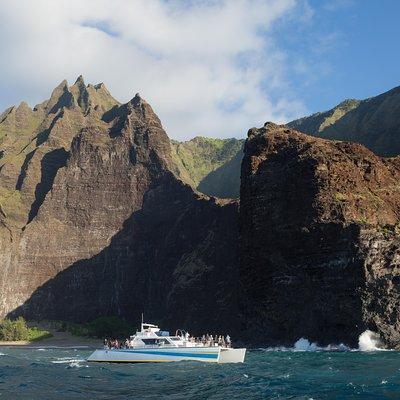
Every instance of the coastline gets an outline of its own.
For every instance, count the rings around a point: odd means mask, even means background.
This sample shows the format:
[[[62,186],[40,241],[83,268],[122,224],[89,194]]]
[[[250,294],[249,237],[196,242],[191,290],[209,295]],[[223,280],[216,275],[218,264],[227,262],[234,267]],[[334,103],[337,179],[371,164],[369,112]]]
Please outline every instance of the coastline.
[[[37,341],[0,341],[0,347],[18,347],[41,348],[45,347],[48,348],[54,347],[59,348],[72,348],[76,347],[95,348],[102,348],[102,341],[99,339],[74,336],[68,332],[60,332],[49,330],[52,335],[52,337]]]

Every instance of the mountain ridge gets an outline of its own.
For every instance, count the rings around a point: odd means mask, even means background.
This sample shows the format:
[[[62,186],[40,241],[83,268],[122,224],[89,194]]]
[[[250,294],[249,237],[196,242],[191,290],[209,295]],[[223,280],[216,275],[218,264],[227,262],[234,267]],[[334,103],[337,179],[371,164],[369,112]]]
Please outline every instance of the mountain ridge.
[[[358,100],[350,99],[340,103],[336,106],[328,111],[317,113],[289,122],[287,125],[292,128],[311,135],[328,139],[354,141],[363,144],[378,155],[390,157],[400,154],[400,120],[396,117],[400,112],[400,85],[383,93],[363,100]]]

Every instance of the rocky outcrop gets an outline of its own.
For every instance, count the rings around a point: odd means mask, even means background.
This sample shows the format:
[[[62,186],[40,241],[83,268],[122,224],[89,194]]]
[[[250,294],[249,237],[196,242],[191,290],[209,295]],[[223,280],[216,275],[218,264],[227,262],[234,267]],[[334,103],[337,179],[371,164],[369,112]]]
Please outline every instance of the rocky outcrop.
[[[299,131],[319,137],[330,139],[353,141],[363,144],[377,154],[383,156],[396,156],[400,154],[400,124],[398,116],[400,111],[400,87],[396,87],[380,95],[363,100],[359,100],[349,99],[342,102],[332,109],[325,112],[321,112],[290,122],[288,126]]]
[[[18,143],[13,142],[13,132],[3,125],[4,158],[0,176],[0,185],[6,194],[2,203],[0,300],[0,315],[23,315],[30,319],[66,319],[76,321],[87,321],[101,315],[118,315],[137,322],[142,311],[150,319],[168,323],[171,328],[182,326],[195,329],[200,325],[233,327],[236,307],[237,262],[236,257],[237,233],[237,203],[224,202],[195,193],[173,175],[170,142],[158,118],[149,105],[138,95],[122,106],[113,99],[103,85],[85,85],[81,76],[71,88],[64,81],[54,90],[51,99],[25,112],[40,122],[33,126]]]
[[[361,145],[350,143],[330,141],[308,136],[283,126],[267,123],[263,128],[249,130],[242,167],[240,218],[241,245],[240,254],[240,269],[242,296],[243,328],[248,338],[263,344],[291,344],[301,336],[323,344],[343,342],[355,346],[358,337],[366,328],[378,332],[389,346],[400,346],[400,260],[398,223],[400,215],[400,158],[386,159],[378,157]]]

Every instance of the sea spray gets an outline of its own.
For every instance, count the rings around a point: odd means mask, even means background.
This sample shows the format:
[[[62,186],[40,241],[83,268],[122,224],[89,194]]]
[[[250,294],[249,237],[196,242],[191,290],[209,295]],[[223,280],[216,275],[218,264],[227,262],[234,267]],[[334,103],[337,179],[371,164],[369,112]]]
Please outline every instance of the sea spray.
[[[383,350],[383,345],[380,338],[379,334],[370,330],[365,330],[359,337],[359,350],[362,351],[372,351]]]
[[[305,338],[301,338],[295,342],[294,347],[294,351],[347,351],[351,349],[342,343],[338,344],[330,344],[324,347],[320,347],[317,343],[311,342],[307,339]]]
[[[304,338],[301,338],[295,342],[294,345],[294,350],[301,351],[315,351],[320,349],[317,345],[316,343],[311,343],[308,339]]]
[[[314,342],[310,342],[307,338],[301,338],[294,343],[293,351],[346,351],[351,349],[342,343],[338,345],[334,344],[329,344],[328,346],[322,347],[318,346],[318,344]],[[359,336],[358,347],[359,351],[375,351],[384,350],[384,346],[378,333],[374,332],[370,330],[366,330]]]

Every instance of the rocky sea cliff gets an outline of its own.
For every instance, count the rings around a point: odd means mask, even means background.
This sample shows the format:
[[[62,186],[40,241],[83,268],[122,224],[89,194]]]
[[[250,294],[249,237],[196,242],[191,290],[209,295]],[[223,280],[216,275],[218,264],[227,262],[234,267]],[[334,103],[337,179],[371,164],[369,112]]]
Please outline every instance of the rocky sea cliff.
[[[353,346],[362,332],[368,329],[379,334],[388,347],[400,347],[400,322],[398,316],[400,281],[399,262],[400,158],[380,158],[362,145],[312,137],[284,126],[267,123],[260,129],[252,128],[245,143],[241,171],[240,199],[221,199],[198,192],[237,193],[225,186],[218,189],[218,182],[237,182],[227,166],[239,167],[242,148],[241,141],[215,142],[199,139],[190,144],[171,143],[159,119],[150,106],[139,94],[126,104],[119,104],[102,84],[86,85],[80,76],[72,87],[65,80],[54,90],[50,98],[32,109],[25,103],[7,109],[0,117],[0,311],[1,317],[22,315],[28,319],[60,319],[84,323],[102,315],[117,315],[129,321],[138,321],[143,311],[149,319],[173,329],[181,327],[197,332],[228,331],[244,341],[255,344],[288,345],[303,336],[322,344],[343,342]],[[198,148],[213,155],[198,175],[195,164],[186,160]]]

